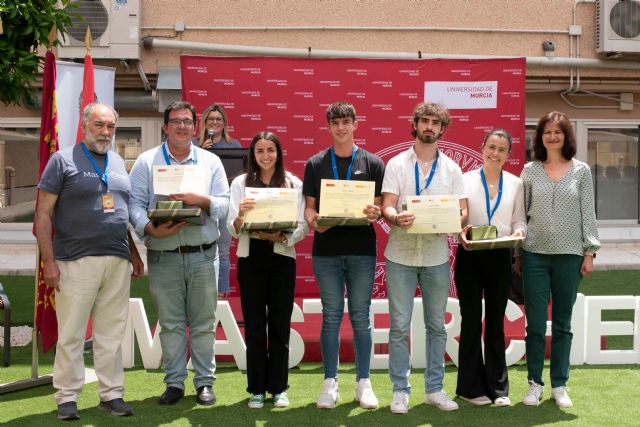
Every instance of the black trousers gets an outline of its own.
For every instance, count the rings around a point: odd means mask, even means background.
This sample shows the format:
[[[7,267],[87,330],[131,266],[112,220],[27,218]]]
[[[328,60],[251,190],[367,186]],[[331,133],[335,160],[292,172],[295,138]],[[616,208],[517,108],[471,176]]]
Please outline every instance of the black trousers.
[[[508,396],[508,375],[505,358],[504,318],[511,281],[511,255],[509,249],[501,249],[474,251],[467,251],[459,245],[456,257],[455,279],[462,318],[459,351],[458,373],[456,394],[469,398],[486,396],[493,400]],[[484,351],[484,362],[481,343],[482,337],[482,303],[483,295],[485,300]]]
[[[263,240],[250,239],[250,255],[238,259],[238,279],[240,287],[242,311],[244,319],[247,366],[248,392],[253,394],[280,393],[288,389],[288,360],[289,354],[290,320],[292,311],[296,276],[296,267],[294,258],[273,253],[273,243]]]

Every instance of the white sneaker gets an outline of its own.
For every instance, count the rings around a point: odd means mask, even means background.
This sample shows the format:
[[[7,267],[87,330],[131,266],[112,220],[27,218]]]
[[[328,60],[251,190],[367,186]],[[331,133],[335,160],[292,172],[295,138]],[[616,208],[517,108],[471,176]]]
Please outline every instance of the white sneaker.
[[[530,382],[529,388],[527,393],[523,399],[522,404],[529,406],[537,406],[539,403],[542,397],[544,389],[544,386],[538,384],[534,382]]]
[[[451,399],[447,393],[443,391],[433,393],[429,393],[425,395],[425,403],[435,406],[444,411],[453,411],[458,409],[458,404]]]
[[[494,402],[494,405],[497,407],[506,407],[511,406],[511,402],[509,398],[510,397],[503,396],[505,397],[497,397]]]
[[[571,399],[567,393],[567,388],[564,386],[552,388],[552,396],[556,403],[558,407],[563,408],[569,408],[573,406]]]
[[[324,380],[323,389],[319,396],[317,400],[317,408],[330,409],[335,408],[337,401],[339,397],[339,392],[338,385],[336,379],[330,378]]]
[[[408,406],[409,396],[406,392],[397,391],[399,392],[394,392],[392,401],[390,407],[391,413],[402,414],[406,414],[408,411]]]
[[[492,402],[490,398],[486,396],[481,396],[474,398],[469,398],[462,396],[457,396],[460,398],[474,405],[479,406],[491,404]]]
[[[355,393],[355,400],[360,403],[360,406],[364,409],[376,409],[378,406],[378,400],[373,391],[370,380],[368,378],[364,378],[359,380],[356,384]]]

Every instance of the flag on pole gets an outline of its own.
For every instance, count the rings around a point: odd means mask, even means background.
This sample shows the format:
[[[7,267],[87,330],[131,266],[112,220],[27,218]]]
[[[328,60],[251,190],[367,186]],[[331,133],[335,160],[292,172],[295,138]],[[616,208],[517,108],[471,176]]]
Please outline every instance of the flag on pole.
[[[49,159],[58,149],[58,122],[55,85],[56,79],[56,64],[54,55],[49,49],[46,53],[43,80],[40,142],[40,164],[39,171],[40,177]],[[43,275],[44,263],[38,254],[36,262],[38,283],[37,288],[36,327],[41,336],[43,345],[43,351],[47,351],[57,342],[57,322],[55,308],[55,295],[53,287],[49,287],[45,284]],[[36,213],[37,211],[38,197],[36,199]]]
[[[80,143],[82,139],[82,113],[88,104],[95,102],[94,77],[94,70],[92,58],[89,51],[84,58],[84,71],[83,76],[82,99],[80,107],[80,113],[77,130],[76,140],[76,144]]]

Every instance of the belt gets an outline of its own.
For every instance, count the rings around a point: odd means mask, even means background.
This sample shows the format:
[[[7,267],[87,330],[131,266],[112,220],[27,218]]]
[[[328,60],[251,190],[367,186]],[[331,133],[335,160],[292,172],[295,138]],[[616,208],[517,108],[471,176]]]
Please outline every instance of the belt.
[[[214,242],[206,244],[195,246],[180,246],[177,248],[170,250],[166,250],[161,252],[182,253],[193,253],[206,251],[215,245],[216,241],[214,241]]]

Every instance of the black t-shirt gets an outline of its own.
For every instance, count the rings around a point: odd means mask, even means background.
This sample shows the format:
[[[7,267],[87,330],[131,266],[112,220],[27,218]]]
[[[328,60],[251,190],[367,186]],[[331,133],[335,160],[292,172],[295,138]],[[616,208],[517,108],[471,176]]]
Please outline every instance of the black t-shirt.
[[[314,232],[313,254],[319,256],[376,255],[376,237],[373,225],[364,226],[343,226],[333,227],[323,233]],[[308,160],[305,169],[303,185],[303,195],[316,198],[318,212],[320,208],[320,192],[322,179],[334,179],[329,148],[325,149],[312,157]],[[368,152],[362,148],[358,148],[352,167],[351,180],[364,181],[375,181],[375,197],[380,196],[384,174],[384,163],[379,157]],[[339,179],[346,179],[348,168],[351,162],[351,157],[342,157],[336,156],[336,164],[338,171]]]

